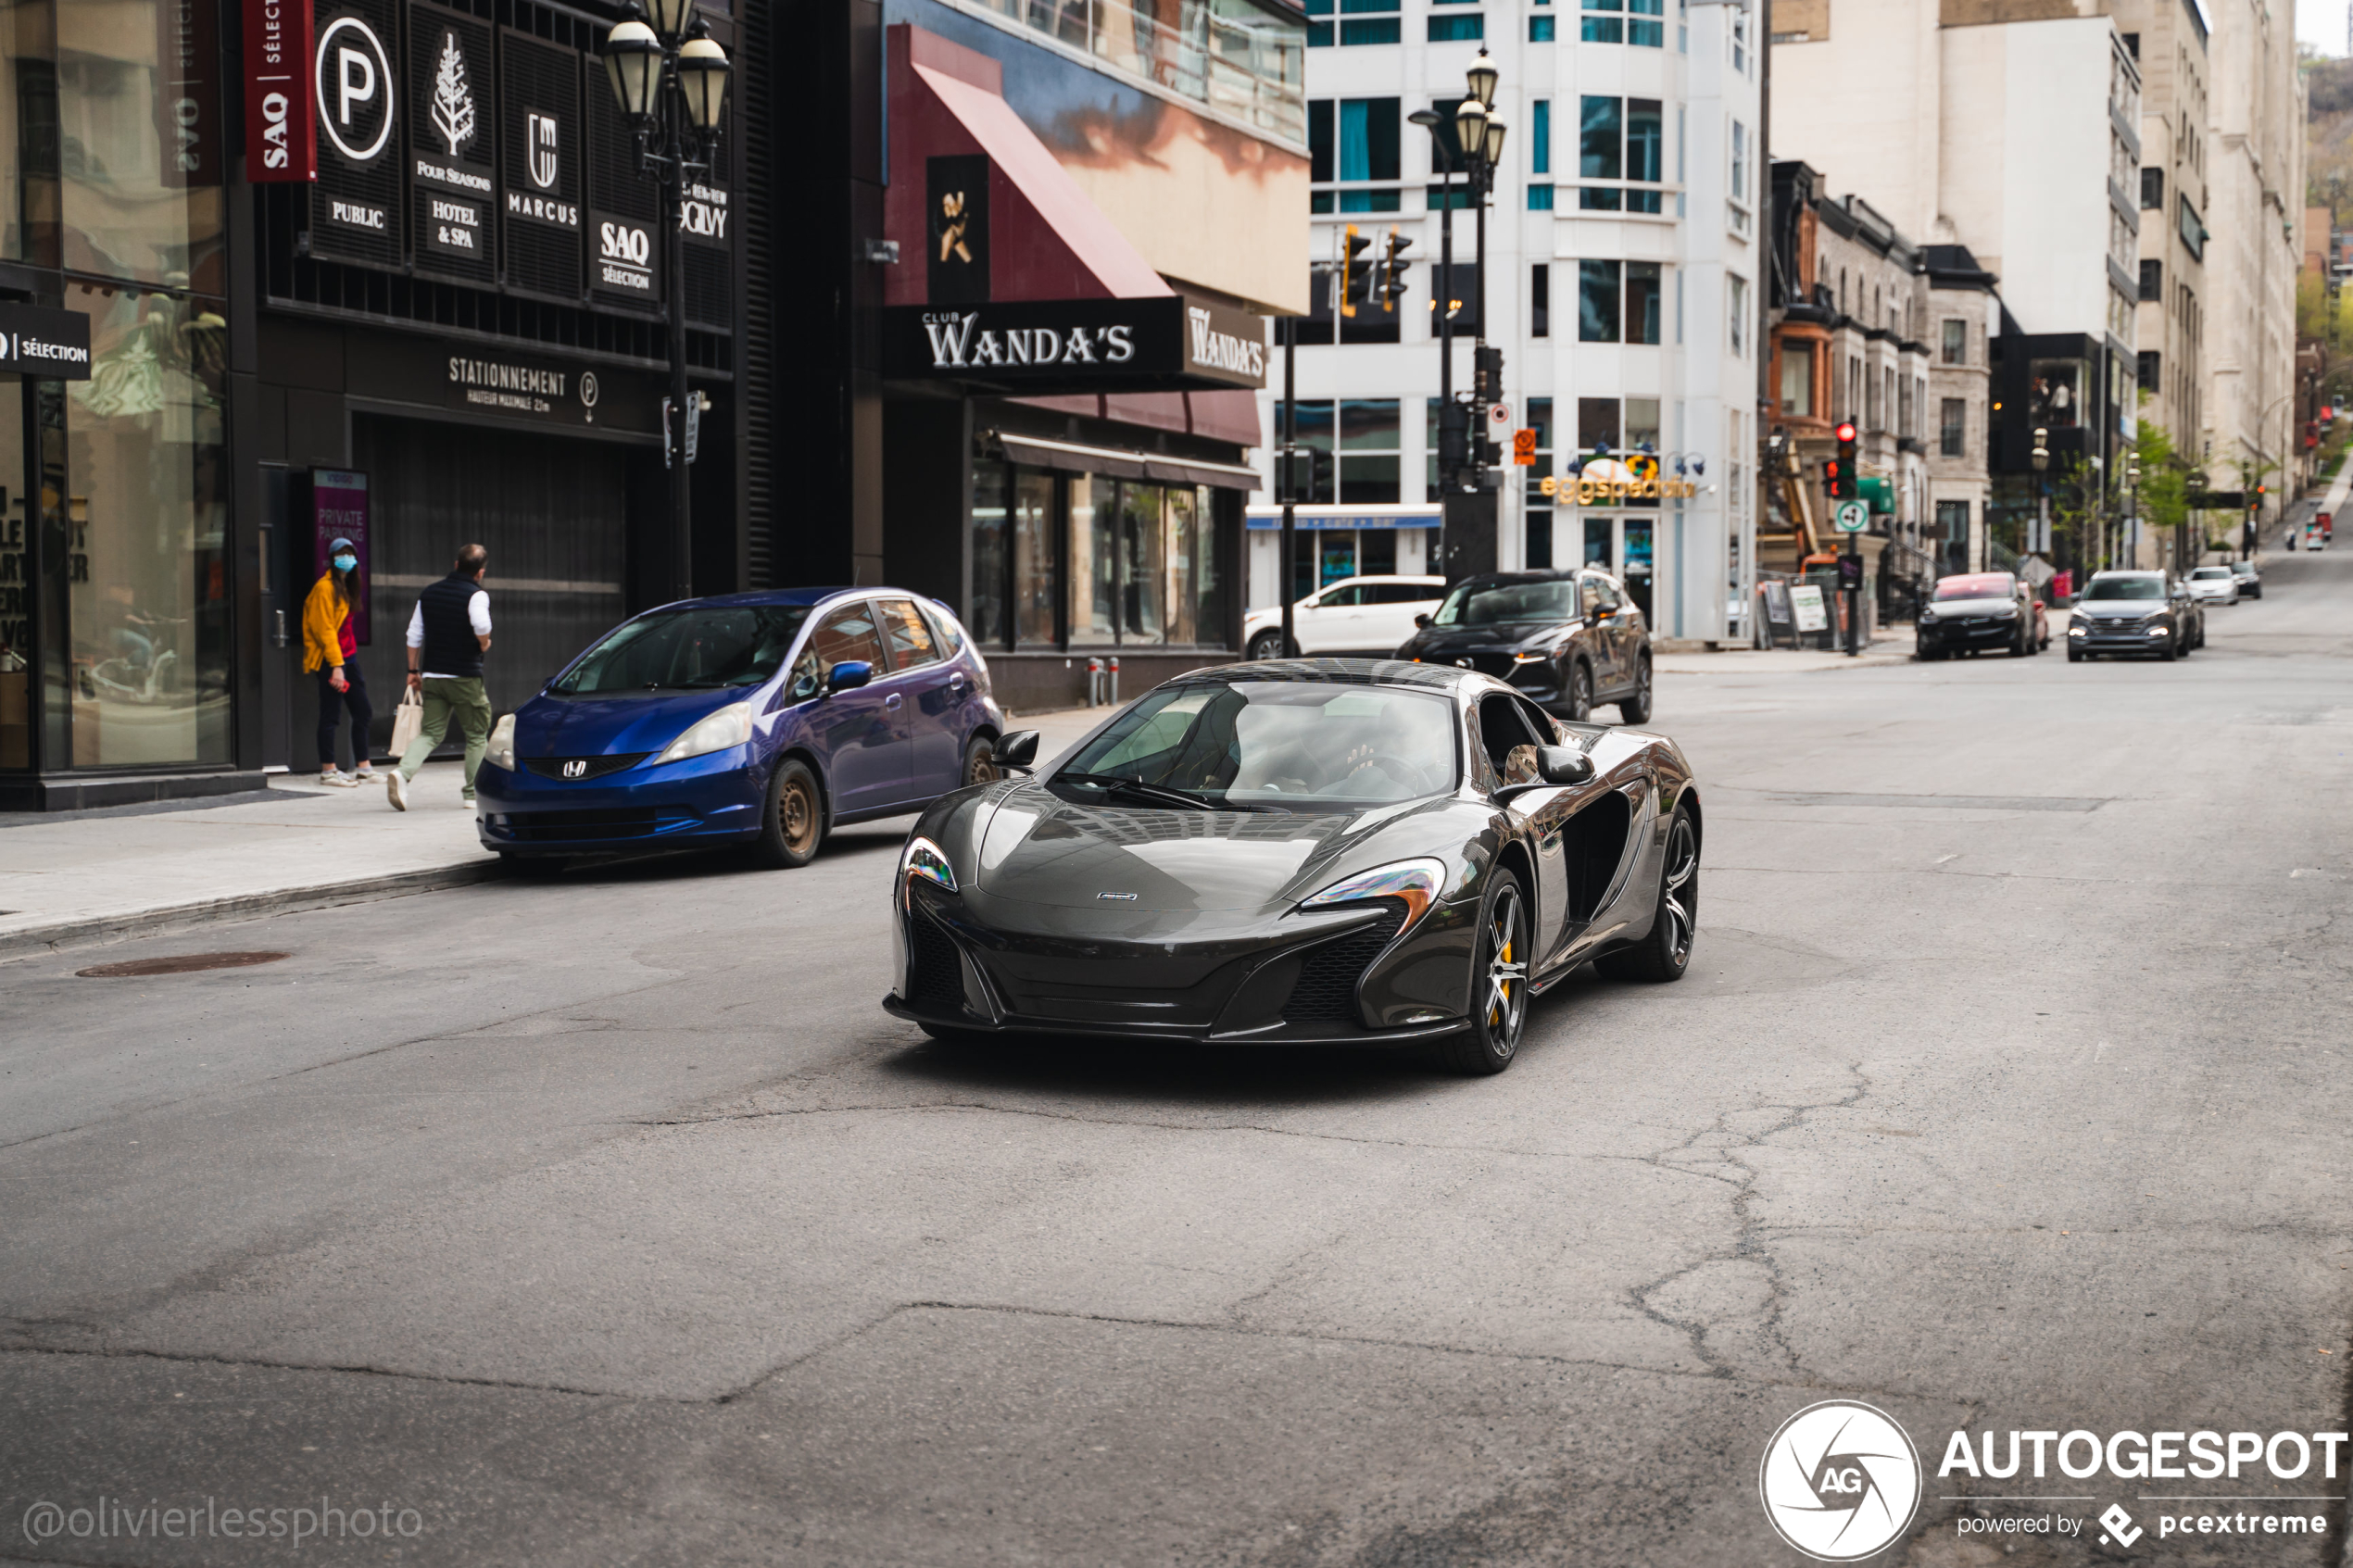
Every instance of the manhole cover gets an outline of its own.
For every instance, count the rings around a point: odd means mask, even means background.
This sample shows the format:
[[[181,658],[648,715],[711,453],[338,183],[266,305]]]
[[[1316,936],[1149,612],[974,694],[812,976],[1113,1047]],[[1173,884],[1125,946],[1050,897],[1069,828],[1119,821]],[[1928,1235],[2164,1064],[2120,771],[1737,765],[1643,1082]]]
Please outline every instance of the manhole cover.
[[[254,966],[284,960],[291,954],[270,950],[200,954],[138,960],[88,968],[76,972],[78,977],[141,977]]]

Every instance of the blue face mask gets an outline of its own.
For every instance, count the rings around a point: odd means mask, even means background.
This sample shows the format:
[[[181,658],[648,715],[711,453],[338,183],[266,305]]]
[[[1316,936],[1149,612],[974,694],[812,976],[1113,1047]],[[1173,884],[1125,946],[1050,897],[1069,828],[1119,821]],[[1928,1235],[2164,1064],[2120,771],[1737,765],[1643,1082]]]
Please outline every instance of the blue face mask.
[[[333,558],[333,564],[339,571],[349,571],[356,568],[357,558],[355,555],[346,553],[338,555]]]

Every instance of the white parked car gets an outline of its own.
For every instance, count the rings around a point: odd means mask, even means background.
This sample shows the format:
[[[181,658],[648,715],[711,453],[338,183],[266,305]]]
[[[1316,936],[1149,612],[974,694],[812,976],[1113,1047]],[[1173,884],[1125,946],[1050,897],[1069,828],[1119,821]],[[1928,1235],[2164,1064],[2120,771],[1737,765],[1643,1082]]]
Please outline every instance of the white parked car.
[[[2235,605],[2241,597],[2240,580],[2228,565],[2207,565],[2195,568],[2188,575],[2187,583],[2190,592],[2202,603]]]
[[[1353,654],[1389,657],[1416,632],[1416,616],[1434,613],[1444,596],[1445,580],[1441,576],[1353,576],[1329,584],[1293,604],[1293,648],[1290,652],[1297,656],[1330,656]],[[1277,606],[1248,612],[1244,628],[1245,649],[1252,659],[1286,658],[1281,643],[1281,608]]]

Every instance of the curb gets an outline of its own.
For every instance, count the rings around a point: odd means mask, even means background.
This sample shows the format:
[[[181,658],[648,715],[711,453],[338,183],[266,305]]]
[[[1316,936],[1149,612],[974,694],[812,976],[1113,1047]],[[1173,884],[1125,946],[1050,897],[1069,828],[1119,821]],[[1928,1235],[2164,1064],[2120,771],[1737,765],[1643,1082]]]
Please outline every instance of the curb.
[[[81,947],[102,945],[132,937],[161,935],[270,914],[324,909],[462,886],[504,876],[504,865],[494,859],[428,869],[64,922],[0,934],[0,962]]]

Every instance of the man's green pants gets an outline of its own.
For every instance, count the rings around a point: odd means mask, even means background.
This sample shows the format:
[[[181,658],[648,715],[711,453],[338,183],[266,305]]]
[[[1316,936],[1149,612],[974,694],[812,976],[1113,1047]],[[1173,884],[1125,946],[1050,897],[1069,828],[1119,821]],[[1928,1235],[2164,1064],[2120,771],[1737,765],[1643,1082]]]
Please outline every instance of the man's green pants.
[[[475,782],[492,725],[492,709],[482,678],[427,677],[422,681],[423,713],[422,728],[399,759],[398,770],[405,783],[413,780],[433,749],[442,742],[453,716],[457,720],[464,738],[463,796],[468,801],[475,798]]]

